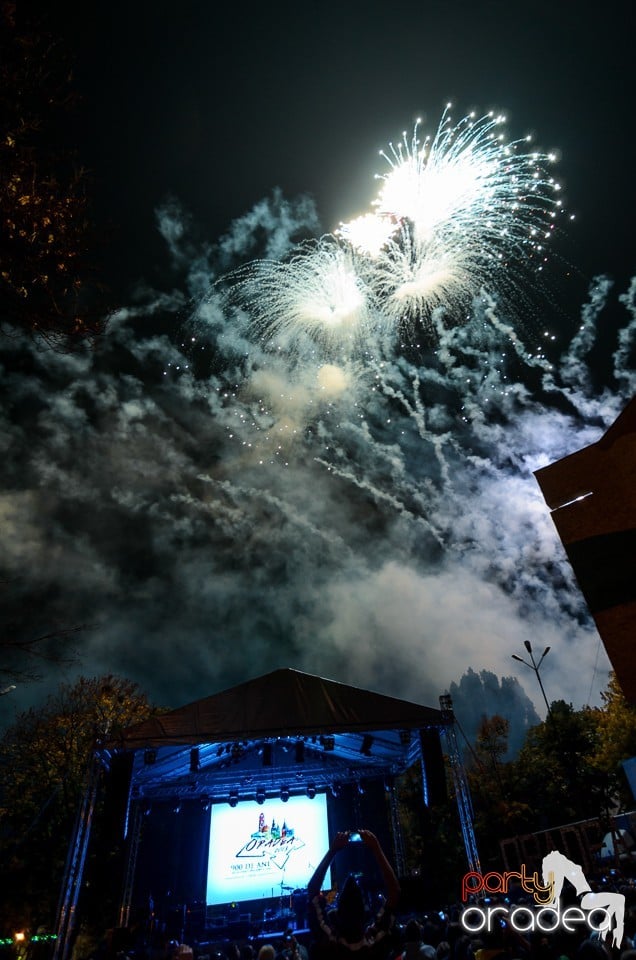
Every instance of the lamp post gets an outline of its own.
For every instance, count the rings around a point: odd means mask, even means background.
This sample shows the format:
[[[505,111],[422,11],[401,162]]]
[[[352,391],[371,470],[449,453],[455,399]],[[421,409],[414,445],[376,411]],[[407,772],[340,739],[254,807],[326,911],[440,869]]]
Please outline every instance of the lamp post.
[[[525,640],[524,645],[531,659],[531,663],[516,654],[511,655],[513,659],[524,664],[534,671],[538,682],[546,705],[548,717],[551,717],[551,710],[540,675],[539,669],[542,662],[549,651],[551,647],[547,646],[536,663],[531,644],[529,640]]]

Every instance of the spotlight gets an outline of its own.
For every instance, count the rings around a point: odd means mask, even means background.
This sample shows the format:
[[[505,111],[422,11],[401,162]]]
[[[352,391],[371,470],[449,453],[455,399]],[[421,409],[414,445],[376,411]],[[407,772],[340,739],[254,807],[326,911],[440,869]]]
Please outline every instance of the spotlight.
[[[300,763],[304,763],[305,753],[305,744],[303,740],[297,740],[295,744],[295,762]]]
[[[335,748],[335,737],[332,735],[325,735],[320,738],[321,745],[325,751],[333,751]]]
[[[151,807],[150,803],[147,802],[143,805],[142,810],[142,816],[146,817],[150,815],[151,811]]]
[[[316,787],[314,783],[308,783],[306,789],[306,794],[309,799],[314,799],[316,795]]]
[[[144,751],[144,765],[153,765],[156,761],[157,752],[156,749],[149,748]]]
[[[179,798],[174,804],[173,808],[173,812],[176,814],[180,814],[182,807],[181,801]]]
[[[272,743],[267,742],[263,744],[262,753],[262,766],[267,767],[272,766],[272,760],[273,754]]]
[[[230,792],[228,802],[231,807],[236,807],[238,802],[238,792],[234,790]]]
[[[280,792],[280,800],[283,802],[288,802],[290,795],[290,789],[286,786],[282,786]]]
[[[262,788],[258,788],[256,792],[256,802],[261,805],[263,804],[266,798],[266,791]]]
[[[357,791],[359,795],[364,795],[365,793],[365,789],[361,782],[357,782],[356,787],[357,787]]]
[[[206,796],[202,796],[201,799],[201,804],[202,808],[205,812],[209,810],[211,805],[211,801],[210,797]]]
[[[360,753],[365,756],[370,756],[373,743],[373,737],[366,733],[363,738],[362,743],[360,749]]]
[[[330,785],[330,791],[333,798],[337,798],[340,794],[340,788],[338,784],[334,783]]]
[[[200,753],[198,747],[195,747],[190,750],[190,772],[197,772],[200,768]]]

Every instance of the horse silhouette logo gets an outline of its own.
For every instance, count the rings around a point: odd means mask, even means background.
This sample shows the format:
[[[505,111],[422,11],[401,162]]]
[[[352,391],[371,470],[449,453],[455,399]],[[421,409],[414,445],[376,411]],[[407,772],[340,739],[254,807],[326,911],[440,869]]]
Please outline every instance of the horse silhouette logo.
[[[542,863],[542,873],[544,884],[549,884],[552,891],[552,902],[546,906],[556,907],[565,881],[569,881],[574,886],[577,895],[581,897],[580,907],[591,912],[604,910],[606,918],[595,928],[599,931],[601,939],[604,941],[609,931],[613,928],[612,946],[620,947],[624,932],[625,897],[621,894],[603,891],[593,893],[580,865],[574,863],[558,851],[553,851],[544,857]]]

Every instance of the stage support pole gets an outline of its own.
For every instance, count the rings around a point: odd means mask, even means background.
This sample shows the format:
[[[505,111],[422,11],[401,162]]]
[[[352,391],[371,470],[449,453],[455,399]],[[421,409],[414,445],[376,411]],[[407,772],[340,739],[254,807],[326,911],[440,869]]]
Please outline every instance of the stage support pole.
[[[134,800],[132,807],[132,816],[129,820],[123,888],[117,924],[121,927],[127,927],[129,923],[134,883],[141,832],[144,815],[142,808],[142,803],[138,800]]]
[[[474,872],[481,873],[480,863],[473,825],[474,819],[470,790],[458,747],[455,729],[455,718],[451,695],[442,695],[439,699],[442,716],[443,730],[446,742],[447,753],[451,770],[460,822],[469,870]]]
[[[392,783],[387,787],[390,812],[392,837],[393,838],[394,860],[396,872],[398,876],[403,876],[405,872],[405,857],[403,836],[399,814],[399,808],[397,796],[397,791]]]
[[[67,856],[63,881],[57,910],[56,937],[52,960],[67,960],[75,926],[77,906],[80,891],[96,801],[100,770],[100,762],[97,755],[94,751],[89,762],[85,790],[77,814]]]

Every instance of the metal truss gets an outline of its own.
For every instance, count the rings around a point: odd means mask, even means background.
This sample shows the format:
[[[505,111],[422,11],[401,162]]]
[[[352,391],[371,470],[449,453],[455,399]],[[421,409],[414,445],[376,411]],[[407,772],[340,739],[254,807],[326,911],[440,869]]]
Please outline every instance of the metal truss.
[[[57,910],[56,937],[52,960],[66,960],[75,926],[77,907],[95,807],[100,773],[100,761],[93,752],[87,771],[86,787],[79,807],[67,856],[62,887]]]
[[[480,862],[473,825],[474,816],[470,791],[464,768],[458,748],[455,726],[455,718],[451,695],[443,695],[439,698],[442,715],[442,730],[446,743],[446,749],[451,771],[467,860],[470,871],[481,873]]]

